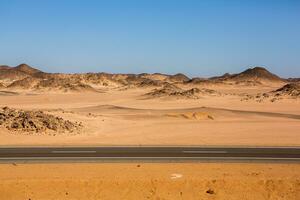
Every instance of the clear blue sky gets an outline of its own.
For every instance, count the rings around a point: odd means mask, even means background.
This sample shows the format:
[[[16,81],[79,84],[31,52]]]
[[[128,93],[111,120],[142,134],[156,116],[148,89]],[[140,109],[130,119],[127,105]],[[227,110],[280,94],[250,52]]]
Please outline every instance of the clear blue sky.
[[[273,72],[285,77],[300,77],[300,0],[202,0],[113,0],[12,0],[0,0],[0,64],[16,65],[20,63],[26,63],[49,72],[78,72],[99,71],[129,73],[152,72],[173,73],[182,72],[192,76],[207,76],[221,74],[225,72],[238,72],[248,67],[257,65],[265,66]]]

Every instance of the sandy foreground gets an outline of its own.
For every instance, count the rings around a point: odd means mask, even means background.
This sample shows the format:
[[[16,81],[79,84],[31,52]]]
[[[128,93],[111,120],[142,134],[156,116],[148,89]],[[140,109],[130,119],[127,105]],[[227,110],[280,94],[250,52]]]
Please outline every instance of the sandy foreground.
[[[110,90],[100,93],[52,93],[30,94],[22,93],[18,95],[3,95],[0,99],[0,106],[8,106],[12,108],[34,110],[42,110],[71,121],[83,122],[84,129],[78,134],[57,134],[53,135],[37,134],[15,133],[3,128],[0,131],[0,145],[7,145],[239,145],[300,146],[300,101],[296,99],[285,99],[275,102],[266,101],[260,103],[253,101],[241,101],[237,95],[231,96],[205,97],[198,99],[144,99],[142,95],[154,88],[146,88],[144,89],[133,89],[121,91],[115,90]],[[243,89],[235,88],[216,88],[222,92],[229,90],[238,93],[248,92],[253,93],[273,90],[271,88]],[[209,114],[213,119],[207,118]]]
[[[50,164],[0,164],[0,199],[24,199],[28,200],[43,199],[137,199],[217,199],[245,200],[278,199],[296,200],[300,198],[300,164],[262,164],[240,163],[146,163],[73,163],[57,164],[54,163]]]

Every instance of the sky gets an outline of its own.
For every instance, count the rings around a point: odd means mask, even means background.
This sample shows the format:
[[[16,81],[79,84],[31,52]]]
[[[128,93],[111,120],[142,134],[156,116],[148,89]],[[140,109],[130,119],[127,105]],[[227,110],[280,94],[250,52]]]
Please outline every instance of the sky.
[[[262,66],[283,77],[300,77],[300,0],[294,0],[167,0],[46,0],[0,0],[0,64],[15,66],[21,63],[25,63],[48,72],[66,72],[70,73],[93,72],[129,73],[156,72],[172,74],[180,72],[193,77],[197,76],[204,77],[223,74],[226,72],[235,73],[254,66]]]

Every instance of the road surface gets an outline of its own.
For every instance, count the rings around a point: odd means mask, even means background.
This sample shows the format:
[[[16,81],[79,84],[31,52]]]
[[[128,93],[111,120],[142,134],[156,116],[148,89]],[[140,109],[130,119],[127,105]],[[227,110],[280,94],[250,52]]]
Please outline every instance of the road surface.
[[[199,160],[223,160],[238,161],[242,160],[249,161],[287,161],[300,162],[300,147],[266,147],[264,148],[260,147],[256,148],[252,147],[211,147],[181,146],[147,146],[141,147],[125,146],[116,147],[113,146],[109,147],[0,147],[0,162],[15,161],[65,161],[69,160],[76,161],[84,160],[123,161],[139,160],[158,161],[170,161]]]

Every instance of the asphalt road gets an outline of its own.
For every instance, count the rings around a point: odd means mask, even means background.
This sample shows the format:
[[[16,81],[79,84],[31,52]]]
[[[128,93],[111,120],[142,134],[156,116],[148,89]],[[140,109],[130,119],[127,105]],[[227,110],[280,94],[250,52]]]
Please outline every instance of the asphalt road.
[[[124,146],[116,147],[113,146],[109,147],[4,147],[0,148],[0,162],[15,161],[64,161],[71,160],[78,161],[82,160],[125,161],[137,160],[160,161],[202,160],[225,160],[236,161],[240,160],[251,161],[287,161],[300,162],[300,148],[292,147],[276,147],[256,148],[244,147],[246,148],[238,147],[209,147],[159,146],[133,147],[135,146]]]

